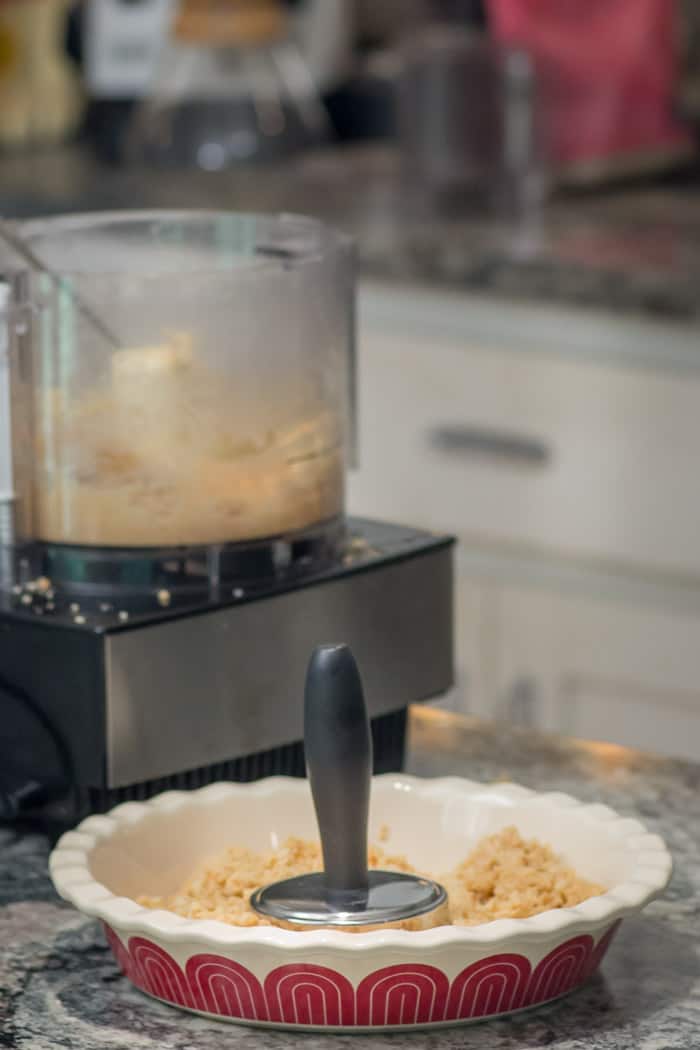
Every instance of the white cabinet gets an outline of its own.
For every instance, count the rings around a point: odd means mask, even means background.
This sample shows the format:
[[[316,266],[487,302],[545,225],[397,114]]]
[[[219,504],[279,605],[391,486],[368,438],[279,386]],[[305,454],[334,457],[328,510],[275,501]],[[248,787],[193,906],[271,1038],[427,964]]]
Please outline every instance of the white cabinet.
[[[498,677],[494,694],[497,714],[521,716],[520,720],[545,729],[700,760],[700,610],[673,609],[671,602],[660,606],[539,588],[502,586],[499,590],[499,644]]]
[[[498,656],[497,635],[498,624],[495,619],[494,590],[464,570],[457,558],[455,577],[455,688],[439,705],[448,709],[479,715],[486,718],[493,717],[491,700],[497,683]]]
[[[531,313],[520,331],[504,306],[478,307],[478,324],[472,322],[469,300],[420,301],[388,292],[380,308],[361,312],[359,352],[359,470],[349,478],[350,511],[455,534],[465,555],[458,560],[456,598],[457,686],[447,703],[478,715],[700,759],[700,484],[696,483],[700,448],[700,340],[672,332],[581,316],[555,328],[548,314]],[[562,568],[579,580],[574,584],[560,582]]]
[[[700,377],[573,361],[531,351],[487,348],[456,342],[423,343],[401,329],[394,334],[366,332],[359,344],[360,469],[350,482],[350,503],[355,510],[454,532],[470,540],[510,545],[577,558],[628,565],[633,569],[700,573],[700,486],[697,481],[700,452]]]

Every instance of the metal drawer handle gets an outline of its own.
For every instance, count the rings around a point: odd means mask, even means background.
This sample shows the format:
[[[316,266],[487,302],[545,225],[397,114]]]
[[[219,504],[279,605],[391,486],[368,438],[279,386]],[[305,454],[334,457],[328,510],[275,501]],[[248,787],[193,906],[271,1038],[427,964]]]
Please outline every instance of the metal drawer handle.
[[[459,424],[445,424],[431,429],[429,436],[430,445],[439,450],[451,454],[465,454],[483,456],[491,459],[533,466],[543,466],[551,460],[551,451],[548,445],[542,440],[500,430]]]

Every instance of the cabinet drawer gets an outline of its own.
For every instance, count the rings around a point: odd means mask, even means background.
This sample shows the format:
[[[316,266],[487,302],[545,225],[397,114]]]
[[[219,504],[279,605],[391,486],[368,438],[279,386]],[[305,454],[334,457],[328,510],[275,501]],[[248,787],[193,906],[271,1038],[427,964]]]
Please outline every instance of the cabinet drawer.
[[[695,759],[700,758],[700,603],[691,608],[673,607],[673,603],[640,605],[623,600],[552,591],[541,587],[499,588],[498,669],[492,695],[493,717],[519,720],[539,728]]]
[[[697,761],[700,756],[700,697],[697,693],[653,692],[638,685],[633,687],[623,683],[581,679],[571,681],[561,701],[561,716],[556,725],[556,731],[583,738],[599,740],[655,753]]]
[[[446,339],[430,344],[425,336],[364,329],[359,345],[360,469],[350,477],[349,502],[352,511],[455,533],[473,543],[516,545],[528,550],[649,569],[700,574],[700,485],[697,480],[700,449],[700,374],[669,373],[614,364],[572,360],[534,351],[474,347]]]

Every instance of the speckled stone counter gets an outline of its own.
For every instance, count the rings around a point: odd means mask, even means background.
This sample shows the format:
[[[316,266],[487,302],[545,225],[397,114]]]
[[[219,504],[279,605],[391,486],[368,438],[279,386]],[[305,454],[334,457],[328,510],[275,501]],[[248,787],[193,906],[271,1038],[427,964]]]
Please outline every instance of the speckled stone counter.
[[[515,223],[498,221],[481,207],[438,214],[423,195],[405,195],[397,154],[386,146],[332,148],[266,167],[242,167],[224,172],[143,171],[101,166],[86,147],[76,146],[40,154],[17,154],[0,157],[0,213],[11,217],[120,208],[213,208],[255,211],[285,211],[313,214],[354,234],[362,273],[374,279],[482,294],[513,300],[601,310],[693,326],[700,322],[700,297],[696,294],[700,277],[700,210],[692,179],[683,187],[657,186],[555,197],[540,214]]]
[[[295,1046],[326,1048],[357,1045],[379,1048],[404,1045],[441,1050],[462,1047],[483,1050],[532,1050],[541,1046],[563,1050],[698,1050],[700,1039],[700,765],[656,759],[610,745],[589,744],[487,726],[431,710],[413,713],[408,769],[419,775],[457,774],[485,780],[508,778],[539,789],[563,790],[584,799],[606,802],[625,814],[634,815],[665,837],[674,856],[675,871],[669,891],[639,917],[625,921],[599,975],[565,1001],[507,1020],[411,1035],[342,1037],[268,1032],[208,1021],[160,1005],[133,989],[119,972],[97,924],[84,918],[56,898],[47,875],[48,841],[42,835],[0,827],[0,1047],[15,1050],[105,1050],[113,1048],[144,1050],[207,1050],[264,1046],[273,1050],[290,1050]]]

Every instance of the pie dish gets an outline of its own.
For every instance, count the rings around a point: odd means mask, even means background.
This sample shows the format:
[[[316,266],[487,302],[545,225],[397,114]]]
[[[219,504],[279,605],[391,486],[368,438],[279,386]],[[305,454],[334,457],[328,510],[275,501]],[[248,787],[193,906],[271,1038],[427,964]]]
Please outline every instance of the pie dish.
[[[423,779],[389,773],[373,779],[370,815],[370,842],[388,824],[393,852],[404,854],[417,869],[436,873],[453,867],[484,836],[513,824],[522,834],[546,842],[581,875],[607,887],[606,892],[573,907],[547,911],[525,919],[502,919],[476,926],[443,926],[422,931],[382,930],[352,935],[339,930],[293,931],[269,927],[235,927],[218,921],[186,918],[137,904],[137,896],[169,894],[205,859],[235,842],[253,849],[273,848],[289,835],[316,838],[314,811],[307,781],[277,776],[251,784],[218,783],[192,792],[168,792],[143,803],[125,803],[103,816],[91,816],[61,838],[49,860],[56,891],[81,911],[100,920],[119,965],[135,986],[159,1000],[221,1020],[272,1027],[344,1031],[387,1030],[465,1023],[530,1008],[573,991],[596,971],[622,921],[663,891],[671,875],[671,859],[662,839],[600,804],[584,804],[562,793],[538,793],[514,784],[485,785],[458,778]]]

